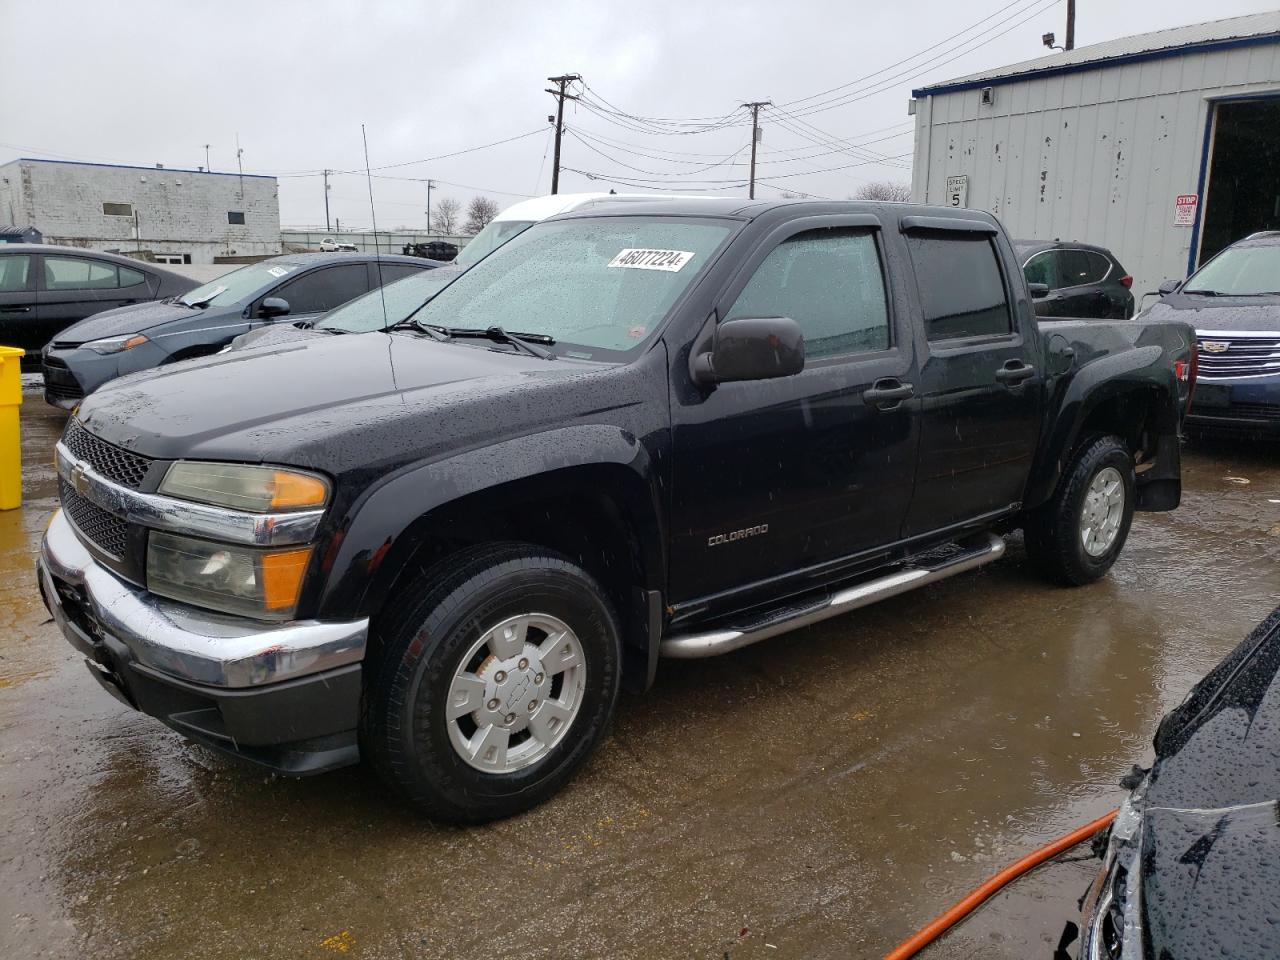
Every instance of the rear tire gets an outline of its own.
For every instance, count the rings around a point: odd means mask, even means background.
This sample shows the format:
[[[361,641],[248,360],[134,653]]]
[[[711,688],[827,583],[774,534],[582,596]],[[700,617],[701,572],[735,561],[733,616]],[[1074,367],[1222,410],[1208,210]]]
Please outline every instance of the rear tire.
[[[1133,460],[1127,446],[1115,435],[1102,435],[1082,443],[1065,469],[1052,498],[1028,516],[1024,529],[1027,552],[1036,569],[1052,581],[1069,585],[1082,585],[1101,579],[1114,564],[1127,538],[1134,510],[1135,488]]]
[[[589,574],[560,556],[530,545],[496,544],[454,556],[402,589],[380,628],[381,654],[371,667],[362,707],[361,747],[380,777],[412,804],[437,819],[455,823],[478,823],[509,816],[542,802],[563,787],[592,752],[608,725],[620,688],[620,631],[608,598]]]

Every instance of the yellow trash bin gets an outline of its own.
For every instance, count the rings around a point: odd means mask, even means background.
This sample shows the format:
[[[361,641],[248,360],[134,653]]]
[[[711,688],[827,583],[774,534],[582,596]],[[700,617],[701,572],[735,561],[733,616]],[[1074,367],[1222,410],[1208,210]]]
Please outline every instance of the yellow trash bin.
[[[24,349],[0,346],[0,510],[14,509],[21,505],[22,482],[19,410],[22,400],[20,361],[25,354]]]

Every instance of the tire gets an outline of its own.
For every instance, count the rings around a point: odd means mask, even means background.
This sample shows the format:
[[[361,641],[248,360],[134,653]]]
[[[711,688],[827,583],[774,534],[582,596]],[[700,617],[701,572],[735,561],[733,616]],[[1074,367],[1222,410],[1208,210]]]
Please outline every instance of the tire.
[[[1069,585],[1082,585],[1096,581],[1107,573],[1123,548],[1132,520],[1135,498],[1134,470],[1132,457],[1126,445],[1112,434],[1090,438],[1079,446],[1063,473],[1053,497],[1030,514],[1024,527],[1027,552],[1034,565],[1050,580]],[[1089,524],[1089,535],[1085,530],[1086,511],[1090,511],[1095,522]],[[1119,481],[1113,493],[1107,479]],[[1114,499],[1115,492],[1122,498],[1117,508]]]
[[[585,571],[554,553],[527,544],[497,544],[455,555],[403,588],[379,628],[380,654],[368,672],[362,707],[361,743],[377,774],[411,804],[439,821],[474,824],[510,816],[541,803],[565,785],[598,744],[615,708],[620,685],[621,645],[617,617],[599,584]]]

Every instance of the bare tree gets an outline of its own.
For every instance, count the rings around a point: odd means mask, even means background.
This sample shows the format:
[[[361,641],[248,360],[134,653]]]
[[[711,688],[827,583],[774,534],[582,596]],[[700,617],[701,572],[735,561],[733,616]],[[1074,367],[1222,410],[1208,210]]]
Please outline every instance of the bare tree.
[[[430,229],[437,233],[447,235],[456,235],[460,226],[461,210],[461,203],[455,198],[446,196],[439,199],[434,205],[430,225]]]
[[[465,232],[474,235],[484,228],[496,216],[498,209],[496,202],[484,196],[475,196],[467,207],[467,223],[465,227]]]
[[[878,181],[865,184],[850,199],[881,201],[910,202],[911,198],[911,189],[909,184],[892,181]]]

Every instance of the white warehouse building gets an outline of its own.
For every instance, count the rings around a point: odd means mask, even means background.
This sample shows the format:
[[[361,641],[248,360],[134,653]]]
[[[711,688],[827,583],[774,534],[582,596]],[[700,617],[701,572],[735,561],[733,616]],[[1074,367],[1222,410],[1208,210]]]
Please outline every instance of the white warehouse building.
[[[215,258],[280,254],[280,225],[277,182],[274,177],[165,168],[84,163],[22,158],[0,166],[0,226],[33,227],[43,234],[44,242],[142,256],[163,263],[213,263]]]
[[[1084,241],[1108,246],[1134,278],[1133,291],[1139,299],[1166,278],[1181,278],[1228,244],[1259,230],[1280,228],[1280,11],[1121,38],[912,91],[916,128],[912,192],[914,200],[983,209],[998,215],[1015,239]]]

